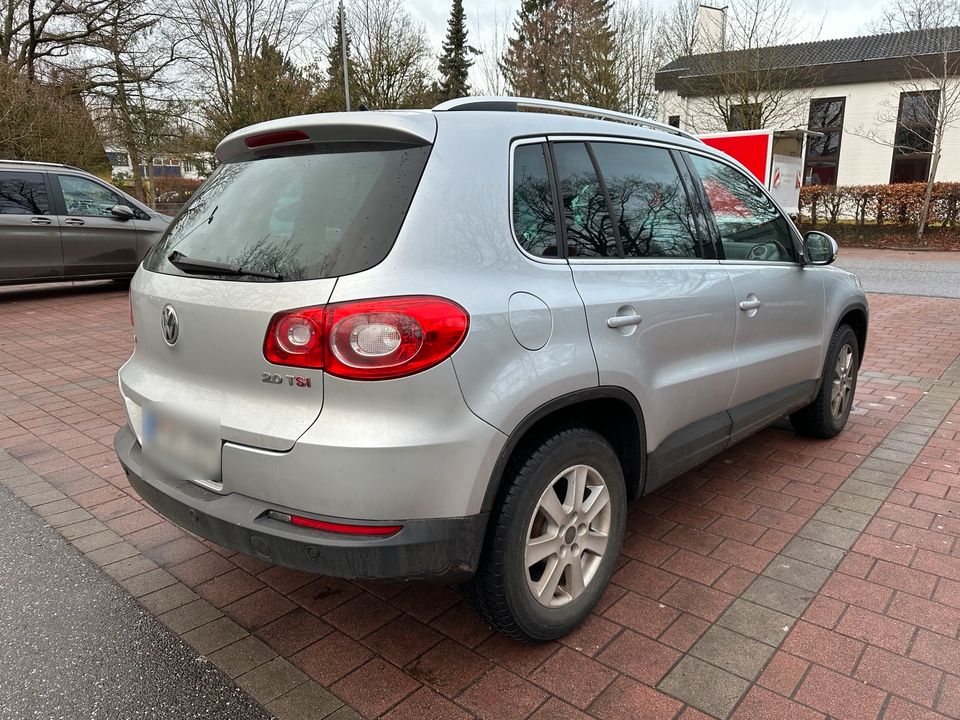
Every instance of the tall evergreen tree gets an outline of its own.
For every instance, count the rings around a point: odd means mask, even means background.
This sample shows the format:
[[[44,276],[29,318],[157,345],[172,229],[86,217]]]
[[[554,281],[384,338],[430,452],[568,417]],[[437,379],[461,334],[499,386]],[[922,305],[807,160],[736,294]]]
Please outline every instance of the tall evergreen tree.
[[[334,34],[333,39],[327,49],[327,70],[324,88],[323,106],[325,111],[333,112],[345,110],[345,104],[342,41],[345,33],[351,103],[355,107],[359,100],[356,94],[356,85],[355,70],[351,57],[351,39],[349,31],[342,28],[340,12],[337,12],[334,27]]]
[[[510,40],[501,64],[505,76],[514,94],[615,108],[620,105],[621,81],[616,66],[617,59],[611,20],[612,0],[524,0],[514,23],[514,35]]]
[[[437,93],[440,101],[468,95],[470,89],[468,79],[469,70],[474,61],[471,56],[479,54],[477,50],[468,44],[463,0],[453,0],[446,37],[442,46],[443,51],[439,58],[439,66],[440,80]]]

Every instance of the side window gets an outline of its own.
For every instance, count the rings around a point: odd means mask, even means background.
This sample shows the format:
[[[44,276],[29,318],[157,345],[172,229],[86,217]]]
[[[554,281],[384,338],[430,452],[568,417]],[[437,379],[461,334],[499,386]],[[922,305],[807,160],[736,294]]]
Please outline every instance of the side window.
[[[0,172],[0,214],[31,215],[37,215],[48,214],[50,210],[49,201],[45,183],[41,173],[23,172]]]
[[[542,257],[554,257],[558,256],[557,232],[553,199],[544,151],[543,144],[518,145],[514,153],[513,180],[513,223],[516,236],[521,246],[530,254]]]
[[[97,183],[82,177],[66,175],[57,175],[66,208],[66,215],[97,217],[110,216],[112,206],[124,203],[119,197],[109,190]]]
[[[566,230],[569,257],[618,257],[618,250],[613,226],[601,185],[584,143],[556,143],[554,147],[563,213]]]
[[[691,153],[689,157],[701,179],[719,230],[726,259],[737,260],[784,262],[797,260],[788,222],[768,197],[743,173],[729,165],[706,157]]]
[[[694,258],[702,256],[693,214],[678,171],[668,149],[631,144],[598,142],[591,145],[605,185],[616,220],[624,255],[628,258]]]

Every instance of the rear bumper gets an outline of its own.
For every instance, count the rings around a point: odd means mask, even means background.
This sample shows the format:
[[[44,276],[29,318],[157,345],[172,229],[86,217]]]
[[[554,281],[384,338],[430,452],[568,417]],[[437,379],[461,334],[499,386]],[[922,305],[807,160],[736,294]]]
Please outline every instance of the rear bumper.
[[[143,500],[164,516],[185,529],[220,545],[276,564],[324,575],[358,579],[366,578],[397,579],[438,578],[450,583],[468,579],[476,571],[487,520],[487,513],[460,518],[396,520],[403,528],[396,534],[387,538],[367,537],[346,537],[291,525],[268,517],[268,510],[304,515],[302,511],[269,503],[236,493],[222,495],[205,489],[189,481],[170,477],[143,466],[139,443],[126,425],[115,435],[114,448],[131,484]],[[311,515],[317,519],[344,522],[343,518]]]

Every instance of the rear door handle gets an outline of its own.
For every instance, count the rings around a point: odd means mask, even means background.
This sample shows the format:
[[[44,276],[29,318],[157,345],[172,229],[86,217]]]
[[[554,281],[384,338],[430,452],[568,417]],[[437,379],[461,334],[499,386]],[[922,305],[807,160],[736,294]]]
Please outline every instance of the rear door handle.
[[[630,314],[628,315],[616,316],[608,318],[606,323],[608,328],[616,329],[640,324],[642,321],[642,316],[638,314]]]
[[[763,305],[759,299],[753,299],[751,300],[744,300],[739,303],[739,308],[743,311],[749,311],[758,309]]]
[[[84,220],[77,218],[68,218],[64,220],[65,225],[76,226],[80,226],[84,225]]]
[[[52,224],[51,219],[44,217],[33,217],[29,220],[32,224],[41,225],[48,225]]]

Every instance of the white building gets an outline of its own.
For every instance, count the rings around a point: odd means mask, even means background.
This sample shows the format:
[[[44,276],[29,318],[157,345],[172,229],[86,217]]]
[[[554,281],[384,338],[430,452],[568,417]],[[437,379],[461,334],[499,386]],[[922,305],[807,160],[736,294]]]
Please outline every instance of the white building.
[[[186,159],[169,156],[161,156],[153,159],[153,177],[175,177],[195,180],[202,178],[194,162]],[[129,153],[122,148],[106,147],[105,151],[111,168],[112,177],[125,176],[132,177],[134,171],[131,162]],[[143,177],[147,176],[147,170],[145,166],[140,166],[140,172]]]
[[[734,67],[739,59],[749,62],[764,56],[769,64],[765,72],[784,94],[776,99],[782,112],[775,123],[778,128],[805,128],[823,134],[809,140],[804,175],[804,184],[864,185],[927,180],[936,115],[932,110],[941,101],[934,80],[937,72],[921,72],[918,68],[945,64],[957,73],[948,82],[960,82],[960,28],[944,28],[936,30],[904,32],[788,45],[749,52],[706,53],[681,58],[661,68],[655,76],[663,121],[697,133],[736,130],[739,115],[756,112],[757,105],[736,105],[730,100],[727,124],[720,117],[715,105],[730,85],[717,81],[718,68]],[[938,181],[960,181],[960,121],[944,129],[943,150],[937,173]],[[723,27],[722,10],[703,8],[709,18],[700,17],[700,30],[713,27],[722,39]]]

